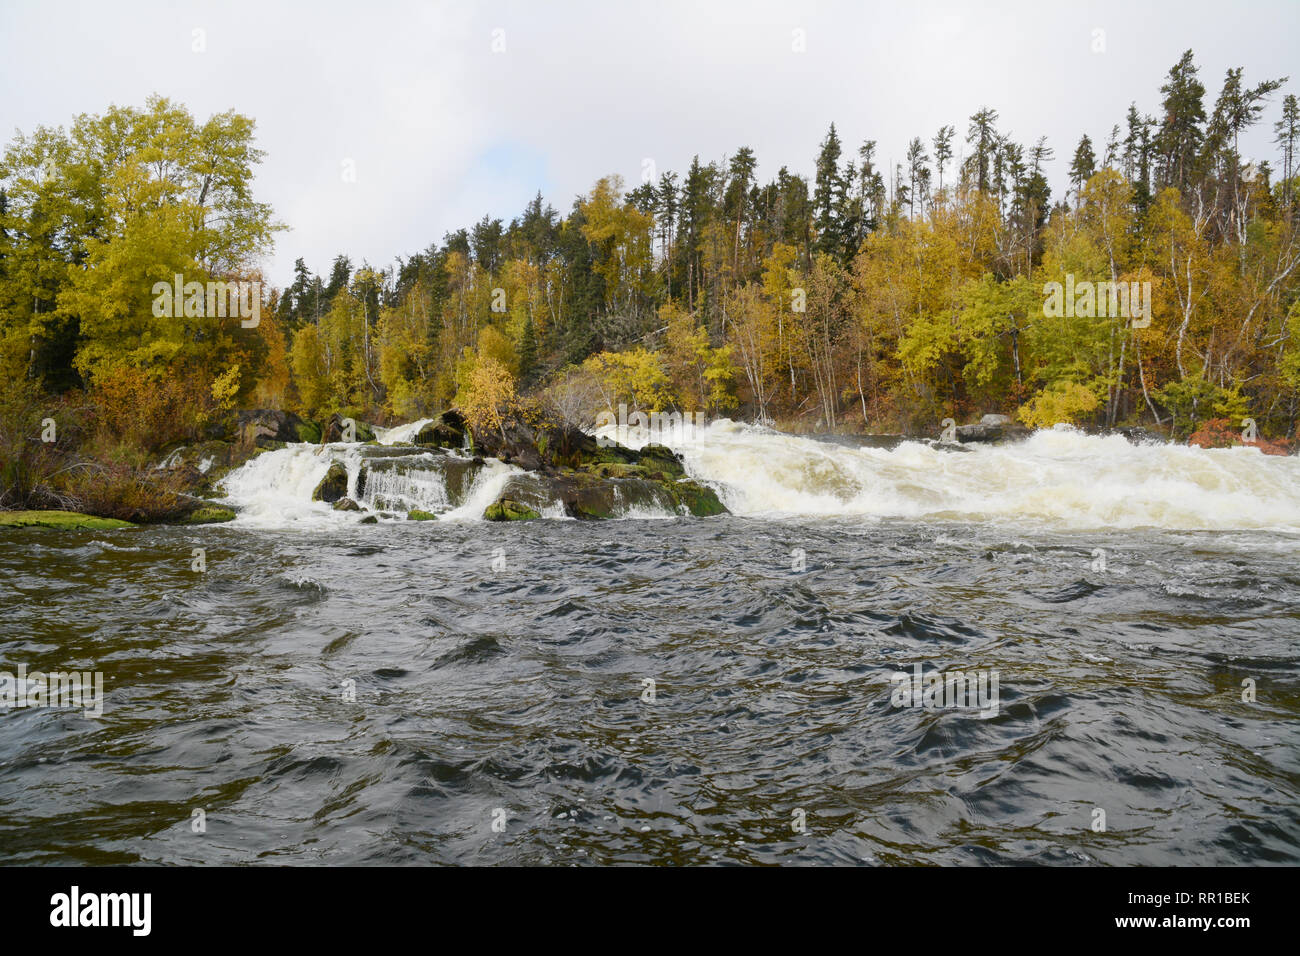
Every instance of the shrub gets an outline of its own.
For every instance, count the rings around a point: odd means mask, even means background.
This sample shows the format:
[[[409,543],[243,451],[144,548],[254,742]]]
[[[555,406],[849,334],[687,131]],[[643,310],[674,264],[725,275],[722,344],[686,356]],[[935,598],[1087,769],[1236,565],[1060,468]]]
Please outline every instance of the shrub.
[[[1018,413],[1019,418],[1031,428],[1047,428],[1059,423],[1080,424],[1083,418],[1094,411],[1100,403],[1096,394],[1085,386],[1075,382],[1059,382],[1044,390],[1029,403],[1021,407]]]

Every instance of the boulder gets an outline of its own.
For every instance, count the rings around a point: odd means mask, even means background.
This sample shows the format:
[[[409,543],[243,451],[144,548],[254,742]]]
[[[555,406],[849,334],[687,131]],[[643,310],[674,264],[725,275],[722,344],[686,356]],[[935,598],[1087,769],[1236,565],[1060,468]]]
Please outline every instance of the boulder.
[[[333,504],[333,510],[338,511],[357,511],[361,510],[360,505],[349,497],[342,497]]]
[[[236,513],[230,508],[220,505],[205,502],[180,520],[180,524],[192,525],[220,523],[232,520],[236,517]]]
[[[684,508],[691,514],[698,517],[714,516],[727,513],[727,509],[721,503],[712,489],[693,481],[684,480],[673,482],[665,482],[664,486],[676,499],[679,506]]]
[[[575,473],[554,478],[551,483],[551,492],[561,503],[567,516],[581,520],[603,519],[615,517],[625,500],[621,497],[625,491],[631,494],[630,500],[634,502],[638,499],[636,493],[643,490],[642,486],[650,484],[644,480],[632,479],[616,481],[584,473]]]
[[[458,449],[464,446],[467,426],[463,417],[455,408],[443,412],[424,426],[413,438],[413,442],[418,445],[428,445],[445,448]]]
[[[548,444],[528,423],[513,419],[496,430],[487,429],[480,435],[474,435],[474,448],[477,453],[496,458],[529,471],[541,469],[546,462],[543,454]]]
[[[567,516],[582,520],[606,519],[620,516],[630,508],[643,507],[687,512],[697,516],[708,516],[726,513],[726,509],[711,489],[689,480],[654,479],[634,476],[610,478],[587,472],[570,473],[550,478],[550,495],[561,502]]]
[[[239,435],[245,443],[262,445],[266,442],[279,442],[288,443],[300,441],[298,427],[304,423],[300,417],[290,412],[268,409],[250,409],[239,411],[235,417]]]
[[[984,442],[997,442],[1005,440],[1016,440],[1024,438],[1031,434],[1031,430],[1022,425],[1013,422],[1009,416],[998,414],[987,414],[982,417],[980,423],[958,426],[956,430],[956,436],[959,442],[967,443]]]
[[[958,440],[965,443],[972,442],[990,442],[997,441],[1003,438],[1006,430],[1003,424],[988,424],[980,423],[971,425],[957,426],[956,431],[956,436]]]
[[[345,417],[336,411],[322,428],[321,439],[324,443],[340,442],[345,441]],[[360,442],[371,441],[375,439],[375,433],[369,425],[353,418],[353,440]]]
[[[407,514],[407,520],[418,521],[424,521],[437,520],[437,515],[429,512],[418,509],[412,509]]]
[[[585,472],[600,478],[646,478],[650,475],[644,466],[637,464],[628,464],[620,462],[599,462],[588,467]]]
[[[332,462],[326,475],[313,491],[312,500],[333,503],[338,501],[346,496],[348,490],[347,473],[346,469],[341,463]]]
[[[577,470],[602,462],[636,464],[640,458],[637,452],[616,444],[601,445],[596,438],[571,425],[550,422],[535,426],[513,417],[499,429],[473,435],[475,453],[482,455],[496,457],[525,469],[552,472],[565,468]]]
[[[637,464],[653,477],[664,478],[679,478],[684,476],[685,472],[680,457],[670,449],[662,445],[649,444],[642,447],[637,454]]]
[[[508,498],[502,498],[486,507],[483,518],[490,521],[507,521],[530,520],[540,518],[540,514],[527,506],[521,503]]]

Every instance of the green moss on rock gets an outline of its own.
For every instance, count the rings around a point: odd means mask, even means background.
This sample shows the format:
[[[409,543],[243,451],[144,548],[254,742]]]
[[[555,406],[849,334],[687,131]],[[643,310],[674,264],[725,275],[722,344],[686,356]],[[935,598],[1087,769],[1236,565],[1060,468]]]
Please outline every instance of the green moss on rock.
[[[614,478],[647,477],[648,473],[644,466],[628,464],[621,462],[599,462],[589,467],[589,473],[601,478]]]
[[[541,517],[539,513],[519,502],[506,498],[502,498],[488,506],[484,512],[484,519],[491,521],[512,521],[537,519]]]
[[[236,513],[232,509],[219,505],[207,505],[196,509],[178,523],[186,525],[194,525],[220,523],[230,521],[236,517]]]
[[[348,485],[346,468],[340,462],[332,462],[326,475],[317,486],[312,495],[312,500],[333,503],[347,495]]]
[[[407,514],[407,519],[414,521],[424,521],[437,520],[437,515],[429,512],[418,509],[412,509]]]
[[[679,506],[684,507],[693,515],[699,517],[713,516],[727,513],[727,509],[721,503],[712,489],[692,481],[677,481],[675,482],[663,482],[663,486]]]
[[[42,527],[69,530],[111,530],[136,526],[130,522],[66,511],[51,510],[49,511],[20,511],[0,512],[0,528],[13,527]]]
[[[677,455],[670,449],[663,445],[649,444],[640,449],[638,460],[639,465],[648,473],[654,475],[661,475],[666,478],[679,478],[684,476],[685,471]]]

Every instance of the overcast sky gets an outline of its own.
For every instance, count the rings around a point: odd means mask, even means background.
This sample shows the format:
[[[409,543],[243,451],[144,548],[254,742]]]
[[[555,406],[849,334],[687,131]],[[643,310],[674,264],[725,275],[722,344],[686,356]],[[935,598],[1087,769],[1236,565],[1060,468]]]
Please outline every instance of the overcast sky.
[[[1247,85],[1290,74],[1285,92],[1300,92],[1300,0],[1052,3],[792,2],[693,0],[686,2],[301,2],[85,2],[0,0],[0,136],[68,122],[77,114],[142,103],[154,91],[185,103],[199,118],[231,108],[256,119],[258,143],[266,152],[255,191],[292,230],[280,234],[266,278],[283,286],[298,256],[320,273],[339,252],[381,267],[489,214],[508,222],[538,190],[562,213],[603,174],[617,173],[635,187],[649,158],[658,172],[684,169],[697,152],[706,163],[747,145],[755,149],[763,182],[783,166],[810,175],[820,140],[833,120],[850,156],[866,138],[877,140],[879,161],[900,162],[913,135],[929,141],[941,125],[953,124],[963,140],[968,117],[985,104],[999,111],[999,127],[1028,145],[1044,134],[1058,155],[1050,178],[1057,198],[1065,186],[1065,164],[1083,132],[1101,146],[1132,100],[1146,113],[1157,114],[1161,80],[1185,48],[1194,49],[1211,110],[1227,67],[1243,66]],[[1242,149],[1278,165],[1271,140],[1280,94]],[[351,161],[356,181],[345,181],[345,161]]]

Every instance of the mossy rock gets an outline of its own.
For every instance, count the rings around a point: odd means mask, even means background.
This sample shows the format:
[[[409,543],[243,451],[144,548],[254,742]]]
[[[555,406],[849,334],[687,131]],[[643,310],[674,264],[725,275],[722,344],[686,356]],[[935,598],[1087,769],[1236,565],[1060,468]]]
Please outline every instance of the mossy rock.
[[[502,498],[488,506],[484,512],[484,519],[491,521],[513,521],[537,519],[541,517],[539,513],[519,502],[506,498]]]
[[[604,447],[599,447],[579,459],[578,464],[585,464],[589,466],[600,463],[637,464],[639,456],[637,452],[617,444],[611,444]]]
[[[15,527],[42,527],[67,530],[110,530],[135,527],[131,522],[67,511],[51,510],[47,511],[0,511],[0,528]]]
[[[319,444],[322,436],[322,424],[314,420],[305,420],[297,426],[297,430],[299,441],[315,444]]]
[[[378,524],[378,517],[372,514],[364,517],[360,520],[359,524]]]
[[[615,478],[648,477],[649,472],[641,465],[628,464],[621,462],[599,462],[589,467],[589,473],[600,478]]]
[[[455,449],[462,447],[469,430],[461,414],[453,409],[443,412],[425,425],[413,438],[414,444]]]
[[[418,521],[426,521],[437,520],[437,515],[429,512],[418,509],[412,509],[407,514],[407,520]]]
[[[678,456],[670,449],[665,446],[656,444],[649,444],[640,449],[638,457],[638,463],[647,473],[661,475],[667,478],[679,478],[684,476],[685,471]]]
[[[361,511],[360,505],[350,498],[345,497],[340,499],[333,504],[333,510],[338,511]]]
[[[333,503],[345,497],[348,491],[347,470],[340,462],[332,462],[326,475],[313,491],[312,500]]]
[[[693,515],[699,517],[714,516],[729,513],[712,489],[692,481],[677,481],[675,482],[663,482],[663,486],[679,506],[684,507]]]
[[[178,522],[185,525],[195,525],[219,523],[235,520],[236,514],[231,508],[218,505],[206,505],[200,507]]]

